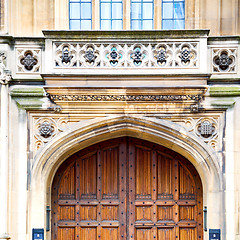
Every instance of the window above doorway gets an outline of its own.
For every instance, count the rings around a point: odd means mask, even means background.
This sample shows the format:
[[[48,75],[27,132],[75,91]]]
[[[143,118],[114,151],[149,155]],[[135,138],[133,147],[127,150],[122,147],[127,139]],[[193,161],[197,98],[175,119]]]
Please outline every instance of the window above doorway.
[[[120,30],[124,29],[139,30],[166,29],[185,29],[185,0],[98,0],[94,1],[88,0],[69,0],[69,28],[73,30],[89,30],[93,29],[110,30]]]

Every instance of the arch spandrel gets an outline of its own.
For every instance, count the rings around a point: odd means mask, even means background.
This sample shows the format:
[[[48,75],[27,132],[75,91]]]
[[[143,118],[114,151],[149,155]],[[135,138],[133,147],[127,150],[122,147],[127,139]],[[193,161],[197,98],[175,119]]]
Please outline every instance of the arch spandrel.
[[[173,150],[179,153],[188,159],[195,167],[199,173],[203,184],[203,189],[207,190],[209,187],[219,191],[221,187],[219,184],[221,176],[220,173],[220,168],[217,156],[214,151],[198,138],[192,134],[189,134],[184,127],[170,121],[148,117],[138,116],[119,115],[117,116],[112,116],[82,121],[71,126],[67,130],[53,138],[49,143],[45,145],[35,158],[32,171],[32,179],[36,179],[36,182],[32,183],[33,188],[38,181],[44,180],[43,185],[48,188],[51,184],[52,180],[57,169],[64,160],[76,152],[86,147],[102,141],[118,137],[128,136],[143,139],[163,146]],[[214,179],[211,180],[213,186],[209,186],[209,182],[210,174]]]

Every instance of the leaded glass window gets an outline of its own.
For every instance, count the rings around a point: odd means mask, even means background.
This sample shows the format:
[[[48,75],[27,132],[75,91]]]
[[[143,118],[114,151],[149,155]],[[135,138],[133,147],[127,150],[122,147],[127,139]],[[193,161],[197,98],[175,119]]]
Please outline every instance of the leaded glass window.
[[[153,0],[131,0],[131,29],[134,30],[138,30],[142,29],[145,30],[149,29],[149,30],[153,29],[153,25],[154,9],[154,5]]]
[[[119,30],[123,28],[123,5],[122,0],[100,0],[100,28],[104,30]]]
[[[162,29],[184,29],[185,27],[185,0],[163,0],[162,3]]]
[[[88,30],[92,29],[92,1],[90,0],[70,0],[69,3],[69,17],[70,15],[69,21],[69,25],[70,29],[77,30],[79,29],[84,30]]]

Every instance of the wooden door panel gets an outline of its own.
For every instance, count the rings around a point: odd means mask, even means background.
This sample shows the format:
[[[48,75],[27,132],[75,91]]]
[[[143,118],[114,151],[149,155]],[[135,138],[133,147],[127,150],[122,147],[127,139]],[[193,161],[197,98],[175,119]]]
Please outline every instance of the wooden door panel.
[[[173,210],[174,212],[173,206],[168,206],[170,205],[166,206],[165,205],[163,206],[159,206],[158,204],[157,209],[157,221],[173,221]]]
[[[102,205],[101,208],[101,217],[102,221],[107,221],[114,220],[118,221],[119,215],[119,208],[117,204],[117,206],[109,205],[111,206],[107,205]]]
[[[75,221],[75,206],[61,206],[61,204],[58,208],[58,221]]]
[[[175,233],[174,228],[158,228],[157,231],[157,240],[176,240],[175,235]]]
[[[75,154],[62,164],[55,177],[52,189],[52,239],[92,240],[96,239],[123,240],[131,239],[142,240],[156,239],[163,240],[189,240],[202,239],[203,234],[202,225],[202,189],[201,182],[196,170],[186,159],[174,152],[163,147],[142,140],[131,138],[119,138],[101,143],[85,149]]]
[[[74,240],[76,239],[75,236],[75,228],[71,227],[73,228],[69,227],[65,228],[60,227],[62,228],[58,228],[58,239],[61,240],[66,240],[66,239],[70,240]]]
[[[62,177],[61,180],[59,191],[59,198],[62,199],[75,199],[75,179],[75,163],[73,164],[67,168]]]
[[[135,177],[135,183],[136,189],[135,191],[136,195],[136,199],[152,199],[152,160],[151,151],[142,147],[137,146],[135,150],[136,157],[135,168],[136,175],[132,177]]]
[[[150,228],[137,228],[135,232],[135,238],[133,239],[138,240],[148,240],[153,239],[152,229]]]
[[[196,240],[197,238],[197,233],[196,228],[180,228],[180,232],[179,230],[180,236],[180,240]]]
[[[196,188],[195,185],[193,178],[189,171],[180,164],[179,165],[179,187],[180,199],[195,199],[196,196],[195,191]]]
[[[89,221],[87,220],[97,221],[97,206],[81,205],[80,208],[80,214],[79,212],[80,217],[80,221]]]
[[[118,240],[119,238],[119,229],[117,228],[109,227],[111,228],[103,227],[101,233],[102,239],[109,240]]]
[[[135,211],[136,221],[151,221],[152,215],[152,206],[136,206]]]
[[[195,208],[197,207],[193,206],[180,206],[179,209],[179,219],[180,221],[184,220],[189,221],[194,221],[196,219],[195,212]]]
[[[119,184],[119,150],[117,146],[113,147],[106,149],[105,148],[102,152],[102,199],[118,199],[119,197],[119,190],[118,192]]]
[[[80,239],[83,240],[91,240],[89,239],[96,240],[97,238],[97,228],[95,227],[90,227],[92,228],[86,227],[81,227],[80,230]],[[64,239],[67,240],[67,239],[68,238]]]
[[[97,197],[97,153],[95,152],[86,156],[82,159],[77,160],[77,164],[78,170],[77,175],[77,181],[76,181],[79,185],[80,190],[80,194],[79,198],[82,199],[96,199]]]
[[[174,185],[173,177],[174,175],[174,170],[173,166],[174,162],[173,160],[159,153],[157,155],[157,189],[158,191],[157,198],[161,200],[164,199],[164,200],[169,199],[173,199]]]

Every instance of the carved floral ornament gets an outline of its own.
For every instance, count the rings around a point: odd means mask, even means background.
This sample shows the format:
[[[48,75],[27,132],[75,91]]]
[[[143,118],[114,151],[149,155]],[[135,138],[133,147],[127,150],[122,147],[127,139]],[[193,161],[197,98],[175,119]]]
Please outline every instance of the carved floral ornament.
[[[62,59],[62,63],[64,64],[68,64],[72,61],[71,60],[73,57],[69,50],[70,49],[66,46],[65,46],[62,51],[62,56],[59,57]]]
[[[141,65],[142,61],[146,56],[147,55],[143,52],[142,51],[140,47],[135,47],[133,51],[130,55],[130,57],[135,65],[137,66]]]
[[[121,60],[123,56],[121,52],[121,51],[118,50],[116,46],[112,46],[111,50],[106,52],[106,57],[109,61],[110,65],[114,67],[118,65]]]
[[[176,53],[178,58],[180,61],[178,61],[174,64],[185,66],[190,66],[188,65],[195,66],[197,65],[197,46],[194,42],[194,44],[185,43],[183,44],[176,44],[177,49]]]
[[[30,49],[18,48],[16,49],[18,58],[17,69],[17,73],[40,73],[41,59],[41,50],[39,49]]]
[[[204,138],[205,139],[207,139],[213,137],[216,133],[216,127],[217,125],[215,121],[211,119],[212,120],[208,119],[201,119],[201,121],[200,119],[196,125],[196,127],[197,135],[198,135]]]
[[[38,60],[37,59],[33,57],[33,55],[32,51],[27,51],[24,53],[24,57],[21,58],[20,62],[24,67],[25,69],[29,71],[33,69],[33,68],[38,62]]]
[[[233,49],[213,49],[213,53],[212,51],[213,57],[213,72],[218,73],[224,72],[227,73],[236,72],[236,65],[237,49],[235,48],[231,48]]]
[[[41,123],[38,129],[39,129],[39,135],[45,138],[47,138],[51,136],[52,136],[53,132],[54,132],[54,128],[52,124],[50,122],[46,121],[45,121]]]
[[[182,42],[163,42],[146,44],[140,43],[113,43],[115,44],[95,43],[88,44],[80,43],[58,43],[54,43],[55,54],[54,59],[56,68],[67,67],[77,68],[88,67],[128,67],[132,68],[139,67],[147,68],[170,67],[180,67],[187,68],[198,67],[198,42],[190,42],[186,43]]]

